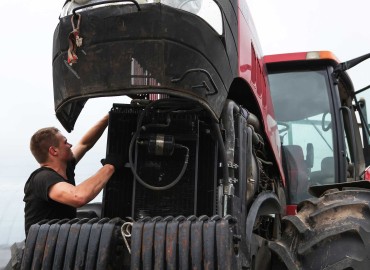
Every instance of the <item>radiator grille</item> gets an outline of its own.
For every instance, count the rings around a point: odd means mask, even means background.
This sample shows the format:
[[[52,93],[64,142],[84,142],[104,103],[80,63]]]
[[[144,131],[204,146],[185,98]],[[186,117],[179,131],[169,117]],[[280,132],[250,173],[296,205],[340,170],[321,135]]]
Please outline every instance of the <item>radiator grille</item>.
[[[196,113],[171,114],[171,123],[169,128],[149,131],[153,132],[163,132],[174,136],[176,143],[184,145],[189,148],[189,162],[185,173],[180,182],[170,189],[162,191],[154,191],[146,188],[136,181],[128,165],[128,157],[129,145],[133,134],[136,130],[138,116],[143,109],[130,105],[115,104],[110,113],[107,147],[107,154],[112,153],[120,155],[127,166],[121,171],[115,173],[105,188],[103,198],[103,217],[123,217],[131,216],[136,219],[146,216],[152,216],[200,215],[204,214],[211,215],[215,213],[215,190],[217,175],[217,145],[213,139],[210,131],[205,128],[206,124]],[[176,149],[172,157],[165,157],[151,156],[141,147],[137,147],[136,152],[137,160],[136,164],[138,175],[150,185],[163,186],[173,181],[181,171],[185,156],[185,149]],[[145,117],[143,123],[156,121],[163,123],[167,117],[163,112],[157,115],[151,114],[149,119]]]

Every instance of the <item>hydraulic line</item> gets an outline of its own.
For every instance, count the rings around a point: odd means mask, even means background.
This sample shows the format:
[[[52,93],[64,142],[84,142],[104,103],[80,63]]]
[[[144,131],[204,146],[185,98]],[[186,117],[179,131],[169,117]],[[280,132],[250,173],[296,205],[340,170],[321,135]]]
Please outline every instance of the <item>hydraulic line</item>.
[[[149,128],[156,127],[160,127],[164,128],[169,126],[170,119],[167,117],[167,124],[149,124],[145,126],[142,126],[142,122],[147,111],[154,108],[160,104],[163,108],[163,104],[172,107],[172,110],[180,108],[190,102],[187,102],[182,100],[178,100],[180,105],[172,100],[161,99],[156,101],[155,101],[146,106],[139,116],[137,125],[137,129],[131,140],[129,147],[129,162],[131,170],[138,182],[145,187],[152,190],[159,191],[170,189],[174,186],[180,181],[184,174],[186,170],[188,164],[189,158],[189,148],[183,145],[179,144],[174,144],[174,148],[181,149],[185,149],[186,151],[184,162],[183,166],[179,174],[170,184],[163,186],[159,187],[151,185],[145,182],[138,174],[135,168],[135,165],[132,159],[133,151],[135,143],[141,131],[145,131]]]
[[[131,170],[138,182],[145,187],[149,189],[157,191],[161,191],[169,189],[176,185],[181,179],[183,176],[186,170],[188,164],[189,156],[189,148],[185,146],[178,144],[174,144],[175,148],[182,148],[186,150],[186,153],[184,163],[181,171],[174,181],[167,185],[159,187],[151,185],[147,183],[138,175],[133,162],[132,159],[132,154],[135,142],[140,132],[140,130],[138,130],[134,135],[130,143],[129,150],[129,162]]]

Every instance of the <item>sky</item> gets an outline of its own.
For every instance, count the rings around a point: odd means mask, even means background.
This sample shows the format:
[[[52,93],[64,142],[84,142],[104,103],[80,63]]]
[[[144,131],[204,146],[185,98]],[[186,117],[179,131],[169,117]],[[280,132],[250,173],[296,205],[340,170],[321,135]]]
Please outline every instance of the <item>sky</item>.
[[[370,9],[370,1],[366,0],[355,0],[351,1],[339,0],[312,0],[308,1],[302,0],[298,1],[290,0],[247,0],[259,37],[264,55],[270,54],[305,51],[326,50],[332,51],[341,61],[346,61],[368,53],[370,53],[370,37],[368,12]],[[370,72],[370,59],[362,64],[351,69],[349,73],[352,78],[355,88],[359,89],[370,84],[370,79],[368,75]]]
[[[17,227],[5,237],[0,238],[0,247],[3,243],[18,241],[23,227],[23,215],[22,192],[23,186],[29,175],[38,165],[29,151],[29,139],[37,129],[47,126],[54,126],[60,129],[72,144],[76,143],[88,128],[109,111],[113,102],[127,102],[121,97],[88,101],[78,120],[72,133],[68,134],[55,118],[52,77],[52,43],[53,35],[64,0],[51,1],[39,0],[22,0],[12,1],[0,0],[0,8],[2,15],[0,19],[0,79],[1,93],[0,122],[2,126],[0,130],[0,200],[0,223],[9,220],[9,224]],[[370,0],[355,0],[351,1],[337,0],[279,0],[247,0],[260,40],[263,54],[321,50],[331,50],[342,62],[370,52],[370,37],[368,12],[370,8]],[[101,139],[79,164],[76,173],[77,183],[85,179],[101,167],[100,160],[105,155],[106,132]],[[353,79],[355,88],[358,89],[370,84],[370,59],[369,63],[363,64],[349,72]]]

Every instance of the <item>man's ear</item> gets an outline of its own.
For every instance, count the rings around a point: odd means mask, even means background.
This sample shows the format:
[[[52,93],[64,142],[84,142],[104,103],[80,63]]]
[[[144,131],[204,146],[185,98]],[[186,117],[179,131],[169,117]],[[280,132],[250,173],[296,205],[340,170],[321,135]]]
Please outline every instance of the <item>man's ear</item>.
[[[48,150],[49,154],[53,155],[51,156],[56,156],[57,155],[57,151],[55,147],[54,146],[50,146]]]

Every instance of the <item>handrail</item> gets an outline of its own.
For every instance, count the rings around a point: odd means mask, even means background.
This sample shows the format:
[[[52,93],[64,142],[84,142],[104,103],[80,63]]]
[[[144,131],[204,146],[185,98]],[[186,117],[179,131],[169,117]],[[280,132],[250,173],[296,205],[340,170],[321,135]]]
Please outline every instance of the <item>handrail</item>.
[[[352,140],[353,149],[354,161],[353,159],[354,167],[354,179],[356,182],[357,176],[357,168],[356,168],[358,160],[357,152],[357,148],[355,136],[354,131],[354,127],[352,115],[350,109],[347,107],[343,106],[338,109],[347,111],[349,119],[350,124],[350,128]]]

